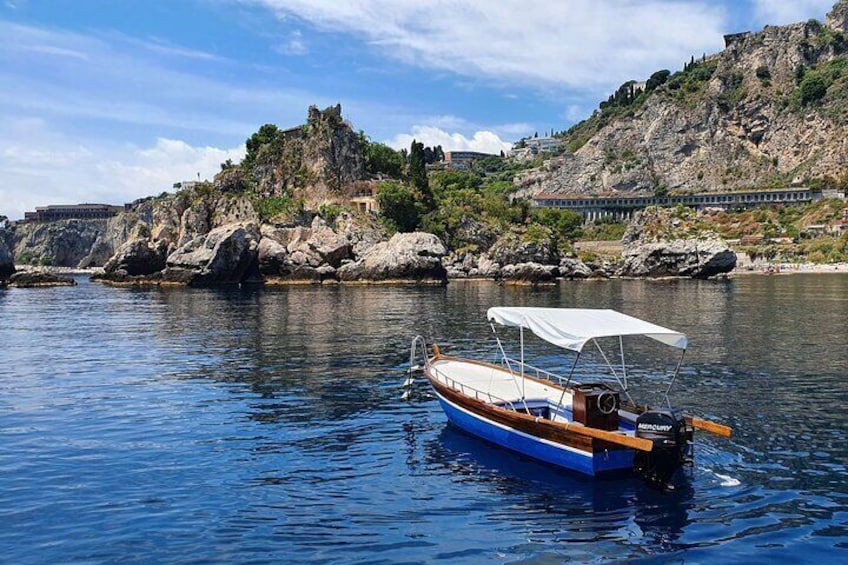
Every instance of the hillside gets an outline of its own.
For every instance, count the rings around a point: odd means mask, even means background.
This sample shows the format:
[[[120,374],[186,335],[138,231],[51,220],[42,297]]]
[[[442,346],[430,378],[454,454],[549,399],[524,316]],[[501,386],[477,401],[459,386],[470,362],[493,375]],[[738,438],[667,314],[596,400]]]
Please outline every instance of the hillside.
[[[845,33],[848,22],[848,0],[841,0],[822,23],[815,20],[781,27],[766,26],[762,31],[725,36],[727,48],[718,54],[690,59],[683,71],[672,74],[660,70],[643,85],[631,81],[625,84],[591,116],[562,135],[568,151],[516,179],[522,195],[553,193],[607,194],[621,192],[642,194],[708,192],[784,186],[792,184],[843,186],[848,184],[848,44]]]

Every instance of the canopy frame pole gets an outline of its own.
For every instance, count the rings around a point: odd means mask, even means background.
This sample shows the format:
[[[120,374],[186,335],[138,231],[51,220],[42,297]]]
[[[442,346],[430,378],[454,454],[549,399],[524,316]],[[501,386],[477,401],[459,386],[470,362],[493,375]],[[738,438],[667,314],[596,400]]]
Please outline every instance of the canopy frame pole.
[[[623,377],[623,390],[627,391],[628,387],[627,378],[625,357],[623,343],[623,336],[618,336],[619,338],[620,352],[622,373]]]
[[[508,357],[506,354],[498,335],[494,324],[490,322],[490,327],[491,327],[497,343],[503,357],[503,359],[512,378],[518,392],[521,396],[521,400],[524,405],[524,408],[529,415],[529,409],[527,405],[522,391],[516,379],[515,373],[512,368]]]
[[[626,383],[623,383],[621,379],[615,369],[610,362],[605,353],[596,339],[592,337],[592,341],[596,346],[614,377],[618,383],[621,388],[622,386],[622,391],[631,403],[635,404],[628,390],[627,391]],[[622,356],[623,358],[623,351]]]
[[[524,364],[524,340],[523,325],[520,329],[520,358],[521,380],[521,392],[522,398],[526,397],[526,381],[524,373],[525,369]]]
[[[562,408],[564,397],[566,390],[570,383],[574,372],[581,355],[581,351],[578,351],[569,373],[566,383],[562,387],[562,391],[561,396],[555,410],[555,413],[559,413]],[[553,420],[553,416],[551,419]]]
[[[679,360],[677,364],[673,375],[664,395],[666,403],[669,408],[672,408],[671,403],[669,397],[669,393],[678,375],[684,359],[686,353],[686,349],[683,349]]]

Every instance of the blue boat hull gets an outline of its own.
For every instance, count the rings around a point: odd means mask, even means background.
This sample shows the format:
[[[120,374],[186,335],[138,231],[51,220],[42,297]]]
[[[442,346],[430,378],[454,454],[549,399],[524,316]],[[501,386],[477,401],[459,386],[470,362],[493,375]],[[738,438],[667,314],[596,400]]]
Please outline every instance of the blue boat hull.
[[[596,453],[591,453],[539,438],[485,418],[451,402],[436,391],[437,397],[449,421],[454,425],[475,436],[507,449],[549,464],[591,476],[610,474],[618,474],[631,471],[633,467],[634,451],[629,449],[606,450]]]

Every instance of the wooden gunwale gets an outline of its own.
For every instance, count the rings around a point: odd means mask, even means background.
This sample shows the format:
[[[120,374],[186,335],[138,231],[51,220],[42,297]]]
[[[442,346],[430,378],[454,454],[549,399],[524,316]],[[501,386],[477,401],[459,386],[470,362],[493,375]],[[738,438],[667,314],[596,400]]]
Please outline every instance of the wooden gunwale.
[[[613,435],[612,433],[582,426],[556,422],[500,407],[468,396],[440,382],[430,373],[429,369],[425,369],[425,376],[438,393],[451,402],[471,412],[490,420],[530,435],[592,454],[615,450],[638,449],[650,451],[653,445],[649,440],[628,436],[615,434],[616,444],[589,435]],[[499,368],[490,364],[468,360],[469,363]],[[465,363],[465,359],[451,358]],[[547,385],[551,381],[539,381]],[[558,385],[556,389],[563,390]]]

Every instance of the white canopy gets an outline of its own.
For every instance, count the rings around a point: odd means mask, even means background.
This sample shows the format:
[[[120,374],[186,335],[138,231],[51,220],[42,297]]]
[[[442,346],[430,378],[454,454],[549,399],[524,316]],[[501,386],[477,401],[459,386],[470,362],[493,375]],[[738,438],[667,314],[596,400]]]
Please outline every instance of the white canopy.
[[[502,325],[526,328],[542,339],[552,344],[575,351],[580,351],[588,341],[594,338],[633,335],[641,335],[680,349],[687,349],[687,339],[685,335],[610,309],[533,308],[529,307],[491,307],[487,313],[488,319]]]

